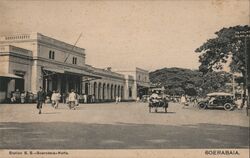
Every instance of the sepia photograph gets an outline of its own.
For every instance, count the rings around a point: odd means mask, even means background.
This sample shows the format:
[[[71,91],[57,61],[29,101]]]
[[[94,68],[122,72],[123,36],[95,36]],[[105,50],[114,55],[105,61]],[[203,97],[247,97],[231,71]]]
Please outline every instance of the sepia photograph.
[[[195,158],[233,158],[249,158],[249,123],[250,107],[249,102],[250,80],[250,58],[250,0],[106,0],[26,0],[14,1],[0,0],[0,158],[7,158],[115,158],[119,157],[126,158]]]

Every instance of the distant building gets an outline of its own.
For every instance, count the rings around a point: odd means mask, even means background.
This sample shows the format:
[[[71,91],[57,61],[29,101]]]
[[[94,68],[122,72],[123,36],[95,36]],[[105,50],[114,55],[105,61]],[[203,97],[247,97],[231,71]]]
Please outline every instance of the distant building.
[[[148,72],[138,68],[130,74],[124,74],[111,71],[111,68],[107,69],[102,69],[93,67],[85,63],[85,49],[71,45],[53,38],[48,37],[38,33],[33,33],[29,34],[23,34],[11,35],[0,37],[0,103],[11,97],[11,93],[17,89],[21,91],[29,91],[35,94],[39,89],[39,87],[43,87],[47,92],[54,90],[58,90],[62,93],[67,93],[72,89],[76,90],[79,94],[85,94],[92,97],[96,101],[100,102],[105,101],[113,101],[116,96],[120,96],[123,100],[135,100],[138,94],[146,93],[149,81]]]
[[[126,76],[126,81],[129,82],[125,85],[129,86],[126,88],[129,89],[128,93],[126,95],[127,97],[138,98],[136,97],[142,98],[143,95],[148,95],[150,86],[149,73],[148,71],[137,67],[133,70],[116,71],[123,74]],[[131,95],[132,92],[132,97]]]

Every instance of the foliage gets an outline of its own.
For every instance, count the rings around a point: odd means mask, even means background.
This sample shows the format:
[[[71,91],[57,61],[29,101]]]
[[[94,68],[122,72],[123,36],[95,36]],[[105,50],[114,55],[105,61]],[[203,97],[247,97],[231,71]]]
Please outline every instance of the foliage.
[[[196,70],[185,69],[181,68],[162,68],[164,69],[157,70],[149,74],[151,83],[160,87],[164,86],[168,93],[168,94],[173,95],[177,95],[186,94],[191,96],[198,95],[204,95],[210,92],[219,91],[225,91],[225,83],[230,82],[230,74],[223,72],[212,72],[205,74],[207,75],[202,75],[202,73]]]
[[[240,38],[236,36],[237,32],[242,31],[249,31],[250,27],[246,25],[247,26],[236,26],[227,28],[223,28],[217,32],[215,32],[216,37],[208,40],[202,45],[194,51],[201,54],[199,57],[199,61],[201,64],[199,68],[200,72],[206,73],[213,70],[220,70],[223,68],[223,64],[229,61],[229,57],[232,56],[232,60],[230,64],[230,68],[232,72],[241,72],[244,77],[246,69],[246,64],[245,60],[246,56],[245,51],[245,38],[243,37]]]

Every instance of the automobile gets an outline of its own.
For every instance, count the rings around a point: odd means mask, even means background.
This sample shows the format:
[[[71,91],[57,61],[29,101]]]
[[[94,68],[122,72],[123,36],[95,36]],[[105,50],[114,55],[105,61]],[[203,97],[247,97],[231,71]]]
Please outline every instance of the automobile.
[[[167,95],[164,94],[164,91],[160,90],[162,89],[158,89],[154,91],[151,92],[153,92],[151,96],[150,94],[149,101],[149,111],[151,114],[152,110],[153,108],[155,112],[158,112],[158,108],[163,108],[165,113],[167,113],[168,103]]]
[[[234,102],[233,95],[233,94],[221,92],[216,92],[212,93],[208,93],[206,98],[203,100],[198,102],[198,106],[200,109],[217,108],[223,108],[227,111],[233,110],[236,106]]]

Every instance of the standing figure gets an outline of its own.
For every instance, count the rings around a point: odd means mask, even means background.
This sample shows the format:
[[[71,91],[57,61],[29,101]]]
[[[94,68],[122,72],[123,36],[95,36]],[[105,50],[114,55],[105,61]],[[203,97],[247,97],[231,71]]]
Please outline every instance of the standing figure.
[[[79,106],[79,102],[80,96],[78,93],[74,93],[76,94],[75,105],[75,106]]]
[[[139,95],[136,99],[137,104],[140,100]]]
[[[62,95],[62,101],[64,105],[66,102],[66,96],[67,98],[65,91]]]
[[[85,94],[83,94],[84,103],[87,103],[87,95]]]
[[[24,90],[21,94],[21,102],[22,104],[25,103],[26,98],[26,94],[27,94]]]
[[[69,95],[69,109],[74,109],[75,111],[75,109],[76,95],[73,89],[72,89],[70,94]]]
[[[54,108],[57,109],[59,104],[60,98],[61,100],[61,93],[60,95],[59,91],[58,89],[55,93],[55,103]],[[53,96],[53,95],[52,94],[52,96]]]
[[[183,108],[184,108],[187,101],[185,96],[183,94],[180,99],[180,101],[183,106]]]
[[[118,102],[121,102],[121,96],[118,97]]]
[[[95,103],[95,94],[93,94],[91,99],[92,101],[90,102]]]
[[[45,102],[45,97],[46,97],[45,93],[42,87],[40,87],[40,89],[37,94],[37,109],[39,109],[39,114],[41,114],[41,111],[44,100]]]
[[[118,96],[117,95],[115,99],[116,103],[117,105],[119,100]]]
[[[53,92],[51,96],[51,103],[52,107],[55,107],[56,103],[57,96],[56,95],[56,91],[54,89]]]

